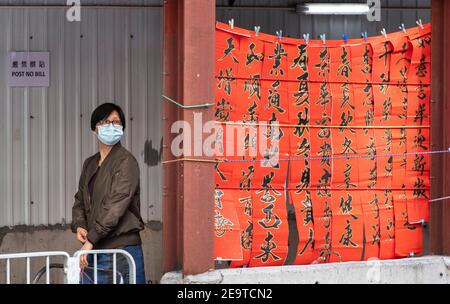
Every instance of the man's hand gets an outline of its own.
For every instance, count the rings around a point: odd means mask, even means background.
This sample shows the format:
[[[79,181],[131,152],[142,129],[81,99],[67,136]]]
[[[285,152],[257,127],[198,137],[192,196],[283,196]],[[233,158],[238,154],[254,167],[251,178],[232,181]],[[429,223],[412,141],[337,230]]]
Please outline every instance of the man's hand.
[[[84,269],[84,268],[88,267],[87,255],[86,254],[82,254],[80,258],[80,267]],[[86,239],[85,243],[84,244],[81,248],[80,250],[91,250],[93,249],[93,245]]]
[[[88,233],[86,229],[79,227],[77,229],[77,235],[76,233],[77,240],[84,244],[87,240],[87,233]]]

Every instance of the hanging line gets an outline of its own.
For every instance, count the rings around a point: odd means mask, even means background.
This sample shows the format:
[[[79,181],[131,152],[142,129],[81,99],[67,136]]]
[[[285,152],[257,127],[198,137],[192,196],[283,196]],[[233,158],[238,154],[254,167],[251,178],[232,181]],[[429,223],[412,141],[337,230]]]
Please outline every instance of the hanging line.
[[[439,150],[423,152],[417,152],[395,153],[386,154],[364,155],[336,155],[328,157],[314,157],[282,158],[276,160],[278,161],[283,161],[320,160],[347,159],[373,159],[381,157],[398,157],[412,155],[422,155],[443,154],[450,153],[450,148],[447,150]],[[162,164],[165,164],[183,161],[199,162],[220,163],[244,163],[265,162],[271,160],[266,158],[262,159],[234,159],[218,158],[214,159],[185,158],[183,158],[162,161]]]
[[[167,96],[163,94],[162,96],[163,98],[184,109],[199,108],[212,106],[215,104],[213,103],[208,103],[193,105],[183,105],[179,103]]]
[[[221,161],[214,159],[205,159],[187,158],[179,158],[177,159],[162,161],[162,164],[166,164],[178,162],[185,161],[196,162],[200,162],[217,163]]]
[[[435,202],[445,200],[450,199],[450,196],[444,196],[446,197],[442,197],[429,200],[429,202]]]
[[[387,126],[389,125],[383,126],[353,126],[349,125],[345,126],[331,125],[306,125],[284,124],[257,123],[237,122],[225,122],[215,121],[216,124],[232,125],[255,126],[281,127],[304,128],[309,128],[332,129],[413,129],[428,128],[432,127],[427,125],[423,126],[410,126],[412,125],[404,126],[399,126],[395,125]]]
[[[293,82],[297,83],[304,82],[318,84],[342,84],[371,86],[372,87],[376,85],[383,86],[417,86],[421,85],[425,87],[431,86],[431,82],[399,82],[401,83],[390,81],[385,82],[379,81],[368,82],[360,81],[355,81],[333,80],[316,80],[312,79],[306,80],[292,80],[288,79],[283,81]],[[243,76],[231,76],[223,75],[221,76],[215,76],[215,79],[222,80],[236,81],[237,80],[245,80],[258,82],[265,81],[270,81],[274,79],[266,78],[251,78]]]
[[[364,155],[337,155],[326,157],[314,157],[284,158],[280,158],[276,161],[298,161],[311,160],[309,161],[317,160],[321,160],[326,161],[324,160],[343,159],[374,159],[380,157],[399,157],[411,155],[422,155],[443,154],[450,153],[450,148],[446,150],[439,150],[423,152],[417,152],[395,153],[386,154]],[[237,159],[233,160],[227,159],[221,159],[222,162],[236,163],[243,162],[262,162],[271,161],[267,158],[262,159]]]
[[[268,159],[260,160],[237,160],[215,159],[206,159],[184,158],[175,159],[164,161],[163,160],[162,164],[166,164],[184,161],[199,162],[211,163],[230,162],[230,163],[235,162],[245,162],[249,161],[253,162],[258,161],[265,161]],[[450,153],[450,148],[447,150],[440,150],[424,152],[414,152],[399,154],[382,154],[371,156],[364,155],[363,157],[359,156],[350,156],[349,158],[371,158],[391,156],[403,156],[411,154],[413,155],[436,154],[443,154]],[[331,157],[327,157],[321,158],[322,157],[314,158],[299,158],[297,159],[310,160],[320,160],[324,159],[325,160],[332,159],[347,158],[346,156],[335,156]],[[441,198],[430,199],[429,202],[436,202],[450,199],[450,196],[439,197]],[[290,158],[288,159],[279,159],[282,160],[296,160],[296,158]],[[423,224],[422,220],[413,224],[419,224],[419,223]]]

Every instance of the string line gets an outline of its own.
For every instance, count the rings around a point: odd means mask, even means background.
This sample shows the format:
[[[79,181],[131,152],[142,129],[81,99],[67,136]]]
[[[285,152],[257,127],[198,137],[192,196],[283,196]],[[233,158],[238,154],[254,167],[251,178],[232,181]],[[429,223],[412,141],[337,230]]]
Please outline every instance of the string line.
[[[429,154],[429,155],[450,153],[450,148],[447,150],[439,150],[423,152],[415,152],[391,154],[379,154],[371,156],[364,155],[360,156],[355,155],[345,156],[344,155],[340,156],[324,157],[296,158],[292,158],[278,159],[281,160],[326,160],[331,159],[354,158],[372,158],[392,156],[420,155],[424,155]],[[179,162],[183,161],[200,162],[218,163],[223,162],[223,163],[228,162],[232,163],[235,162],[247,162],[265,161],[267,160],[238,160],[216,159],[207,159],[185,158],[180,158],[178,159],[168,160],[161,162],[164,164]],[[430,199],[429,202],[436,202],[450,199],[450,195],[438,198]],[[375,190],[373,189],[363,189],[366,190]],[[360,189],[353,189],[356,190],[362,190]],[[405,189],[408,190],[414,190],[412,189]],[[404,189],[398,189],[401,190],[406,190]],[[416,223],[421,223],[420,221]]]
[[[380,157],[402,157],[410,155],[424,155],[445,154],[450,153],[450,148],[446,150],[425,151],[423,152],[415,151],[417,152],[395,153],[382,154],[366,155],[338,155],[319,157],[301,157],[283,158],[275,159],[278,161],[302,161],[309,160],[311,161],[320,160],[324,161],[336,159],[369,159],[373,160]],[[165,160],[161,162],[164,164],[183,161],[204,162],[210,162],[215,163],[219,162],[226,163],[240,163],[251,162],[249,163],[258,162],[265,162],[270,160],[269,158],[259,159],[233,159],[221,158],[211,159],[189,158],[177,158],[179,159]]]
[[[336,159],[369,159],[373,160],[379,157],[402,157],[410,155],[422,155],[443,154],[450,153],[450,148],[447,150],[440,150],[420,152],[392,153],[386,154],[364,155],[338,155],[318,157],[306,157],[280,158],[275,160],[280,161],[302,161],[309,160],[311,161],[320,160],[324,161]],[[270,160],[269,158],[261,159],[227,159],[223,158],[225,159],[220,159],[220,161],[225,162],[235,163],[242,162],[265,162]]]
[[[213,103],[207,103],[192,105],[184,105],[180,103],[179,103],[173,99],[163,94],[162,96],[163,98],[184,109],[199,108],[212,106],[215,104]]]
[[[387,125],[377,126],[357,126],[349,125],[345,126],[331,125],[313,125],[307,124],[309,125],[287,124],[280,124],[260,123],[238,122],[227,122],[215,121],[216,124],[233,125],[256,126],[282,127],[301,128],[308,128],[331,129],[388,129],[413,129],[428,128],[432,127],[428,125],[422,126],[424,125],[418,126],[410,126],[412,125],[402,126],[393,125],[389,126]]]

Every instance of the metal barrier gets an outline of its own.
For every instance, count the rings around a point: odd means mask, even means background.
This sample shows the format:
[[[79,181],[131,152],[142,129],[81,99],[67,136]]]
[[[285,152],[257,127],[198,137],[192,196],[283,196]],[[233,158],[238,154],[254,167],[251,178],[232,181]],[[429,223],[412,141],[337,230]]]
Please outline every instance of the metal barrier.
[[[59,256],[64,258],[64,265],[66,270],[69,263],[68,262],[71,258],[68,253],[64,252],[54,251],[56,252],[44,252],[24,253],[8,254],[4,254],[0,255],[0,261],[5,259],[6,263],[6,284],[11,284],[11,260],[22,259],[26,259],[26,283],[29,284],[31,283],[31,275],[30,270],[31,272],[30,263],[32,258],[37,258],[46,257],[46,283],[50,285],[50,257],[55,257]]]
[[[60,251],[46,252],[20,253],[10,254],[0,254],[0,261],[6,261],[6,284],[11,284],[11,260],[22,259],[26,259],[26,284],[37,283],[43,274],[46,273],[46,284],[50,284],[50,269],[55,268],[62,268],[64,273],[64,284],[80,284],[81,277],[80,257],[85,254],[94,256],[94,267],[92,267],[94,272],[94,284],[98,284],[98,275],[97,258],[98,254],[110,254],[114,257],[112,262],[113,284],[117,284],[117,257],[118,254],[124,256],[129,268],[129,284],[136,284],[136,265],[132,256],[126,251],[119,249],[110,249],[106,250],[76,251],[72,258],[67,252]],[[39,270],[33,280],[31,282],[31,258],[45,258],[46,262],[45,266]],[[63,257],[63,264],[56,264],[50,263],[50,257]],[[120,276],[122,277],[121,281],[123,284],[123,277],[121,273]]]
[[[128,264],[129,268],[129,284],[136,284],[136,267],[135,262],[133,258],[127,251],[119,249],[109,249],[107,250],[103,250],[77,251],[73,257],[74,261],[77,265],[74,266],[74,268],[79,269],[79,271],[70,274],[69,278],[69,282],[80,281],[80,265],[80,257],[85,254],[90,255],[94,255],[94,284],[97,284],[98,277],[97,256],[99,254],[113,254],[113,271],[112,269],[113,277],[113,284],[117,284],[117,275],[116,277],[117,269],[117,254],[120,254],[124,256]],[[78,274],[78,276],[75,275]]]

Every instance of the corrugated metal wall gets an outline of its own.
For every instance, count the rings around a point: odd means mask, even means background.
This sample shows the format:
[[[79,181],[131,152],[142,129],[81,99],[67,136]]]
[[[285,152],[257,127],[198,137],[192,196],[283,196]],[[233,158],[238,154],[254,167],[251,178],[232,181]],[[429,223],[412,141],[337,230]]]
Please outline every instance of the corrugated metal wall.
[[[95,139],[89,129],[90,113],[100,102],[115,101],[123,107],[128,118],[124,144],[140,161],[142,190],[142,214],[146,221],[161,221],[161,145],[162,37],[162,8],[85,8],[82,12],[82,22],[68,23],[65,18],[66,8],[0,8],[0,91],[0,226],[53,224],[70,222],[73,200],[83,160],[96,151]],[[284,9],[259,10],[261,6],[292,6],[299,1],[291,0],[236,0],[235,5],[256,6],[251,10],[217,8],[217,20],[225,22],[234,17],[236,26],[252,29],[254,25],[261,25],[261,31],[274,34],[280,28],[286,36],[298,37],[309,31],[313,38],[324,31],[330,39],[341,39],[341,32],[346,32],[349,38],[359,37],[360,32],[366,30],[371,35],[377,35],[384,26],[388,32],[397,31],[399,23],[405,23],[406,27],[415,26],[415,20],[421,18],[424,23],[430,21],[430,10],[405,9],[401,10],[383,10],[381,22],[368,22],[365,16],[306,16]],[[5,76],[7,52],[13,50],[19,51],[28,50],[32,51],[47,50],[51,52],[51,84],[49,88],[7,89]],[[82,5],[162,5],[162,0],[83,0]],[[65,5],[66,0],[0,0],[0,5],[46,5]],[[391,0],[382,2],[382,7],[430,7],[430,0]],[[218,5],[229,5],[228,0],[217,0]],[[342,0],[329,2],[359,2]]]
[[[380,22],[369,22],[365,16],[315,16],[299,14],[291,10],[283,9],[283,7],[295,7],[295,3],[310,2],[317,2],[324,3],[329,2],[346,3],[344,2],[361,3],[367,3],[363,0],[338,0],[334,1],[324,0],[310,0],[306,1],[294,0],[234,0],[234,6],[272,6],[275,8],[269,9],[252,10],[235,8],[225,8],[222,6],[229,6],[230,0],[217,0],[216,4],[223,7],[217,9],[217,20],[227,23],[229,19],[234,18],[235,22],[235,26],[251,29],[256,25],[261,25],[261,32],[275,34],[277,30],[282,29],[283,35],[292,37],[301,38],[303,33],[310,33],[311,39],[318,39],[319,34],[326,33],[329,39],[341,39],[343,31],[347,34],[348,38],[360,38],[361,32],[367,31],[369,36],[380,35],[381,28],[386,28],[387,32],[399,31],[398,26],[403,22],[406,28],[416,26],[416,20],[421,19],[423,23],[430,22],[431,14],[431,10],[413,9],[419,7],[419,8],[430,7],[430,0],[381,0],[381,6],[384,8],[404,8],[402,9],[392,9],[382,10]]]
[[[70,223],[73,198],[84,159],[96,152],[95,138],[90,130],[90,113],[100,103],[114,101],[123,107],[128,119],[123,143],[137,158],[141,167],[142,215],[146,221],[161,221],[161,144],[162,138],[161,121],[162,63],[162,8],[128,9],[82,9],[82,22],[66,22],[66,8],[0,8],[0,226]],[[50,88],[8,88],[6,77],[7,51],[50,51],[51,61],[51,84]],[[63,4],[67,1],[0,1],[1,4]],[[113,4],[147,4],[151,1],[108,1]]]

